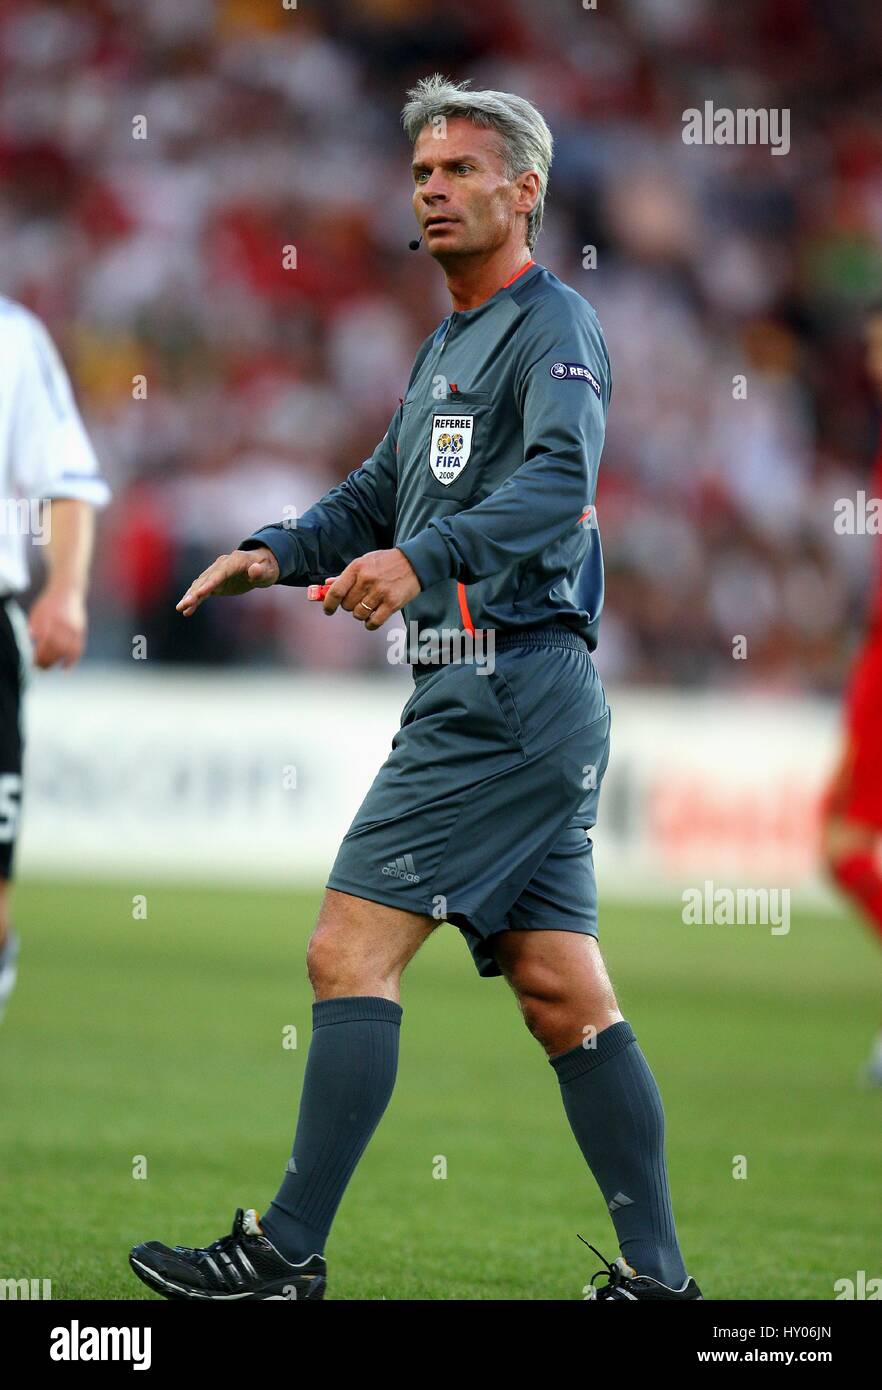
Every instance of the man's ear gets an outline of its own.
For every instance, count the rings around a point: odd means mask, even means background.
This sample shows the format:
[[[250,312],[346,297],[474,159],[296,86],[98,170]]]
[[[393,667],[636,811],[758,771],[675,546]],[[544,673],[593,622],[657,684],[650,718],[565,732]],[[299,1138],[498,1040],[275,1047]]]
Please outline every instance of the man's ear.
[[[540,188],[540,179],[537,171],[529,170],[517,176],[516,182],[518,192],[515,207],[516,212],[528,214],[533,211],[539,196]]]

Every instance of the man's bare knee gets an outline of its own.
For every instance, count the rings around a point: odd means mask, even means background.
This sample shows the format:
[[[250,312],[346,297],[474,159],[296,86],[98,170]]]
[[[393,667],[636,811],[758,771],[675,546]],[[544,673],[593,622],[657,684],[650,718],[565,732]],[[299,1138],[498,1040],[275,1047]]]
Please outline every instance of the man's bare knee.
[[[438,923],[429,917],[404,911],[328,889],[307,952],[307,968],[316,999],[357,995],[374,995],[398,1001],[401,975],[406,965]]]
[[[551,1056],[581,1044],[590,1031],[599,1032],[622,1018],[597,942],[592,938],[564,932],[521,932],[502,933],[497,944],[497,960],[516,997],[527,1028]]]

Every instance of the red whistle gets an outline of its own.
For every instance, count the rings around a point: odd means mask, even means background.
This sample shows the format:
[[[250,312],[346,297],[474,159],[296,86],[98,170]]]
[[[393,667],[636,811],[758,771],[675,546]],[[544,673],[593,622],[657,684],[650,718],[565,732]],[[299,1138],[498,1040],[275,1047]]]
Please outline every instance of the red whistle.
[[[323,584],[313,584],[308,586],[306,595],[308,600],[323,601],[331,586],[330,582]]]

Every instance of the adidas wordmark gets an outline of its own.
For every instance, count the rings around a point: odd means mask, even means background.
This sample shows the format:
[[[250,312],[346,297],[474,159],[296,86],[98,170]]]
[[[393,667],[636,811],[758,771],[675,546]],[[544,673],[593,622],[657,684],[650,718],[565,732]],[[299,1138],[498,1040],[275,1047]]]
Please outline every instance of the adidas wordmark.
[[[395,859],[383,867],[381,871],[383,875],[401,879],[411,883],[420,883],[420,877],[415,871],[415,866],[412,855],[408,853]]]

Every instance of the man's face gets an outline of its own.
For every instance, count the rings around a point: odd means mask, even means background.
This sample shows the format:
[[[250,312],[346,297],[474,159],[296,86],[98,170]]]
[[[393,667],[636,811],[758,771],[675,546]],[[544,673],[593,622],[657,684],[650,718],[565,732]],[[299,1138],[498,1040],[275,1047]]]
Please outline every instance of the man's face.
[[[514,235],[518,216],[533,206],[539,178],[529,174],[513,181],[508,178],[500,149],[500,137],[495,131],[479,128],[463,117],[442,120],[438,138],[432,125],[425,126],[416,140],[413,157],[414,208],[428,252],[443,263],[458,257],[492,252]]]
[[[867,322],[865,330],[865,344],[866,352],[865,361],[867,373],[877,397],[882,401],[882,312],[872,314]]]

